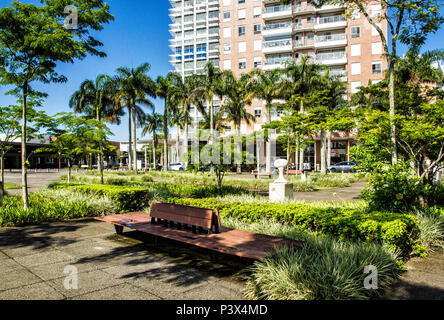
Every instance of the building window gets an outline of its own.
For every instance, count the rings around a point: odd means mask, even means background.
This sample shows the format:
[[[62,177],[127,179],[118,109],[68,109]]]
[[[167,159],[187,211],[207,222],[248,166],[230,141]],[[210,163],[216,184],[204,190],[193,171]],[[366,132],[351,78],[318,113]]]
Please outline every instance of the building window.
[[[254,60],[254,68],[259,68],[262,64],[262,57],[255,57]]]
[[[245,3],[245,0],[238,0],[238,3],[241,4]]]
[[[360,91],[361,83],[362,82],[359,81],[355,82],[351,82],[351,93],[354,94],[359,92]]]
[[[224,49],[224,54],[228,54],[231,53],[231,44],[224,44],[223,51]]]
[[[223,37],[226,38],[232,37],[231,36],[231,28],[227,27],[229,28],[224,28],[223,31]]]
[[[261,118],[262,114],[262,109],[256,109],[255,108],[254,113],[255,118]]]
[[[246,42],[239,42],[238,45],[238,52],[241,53],[246,52],[246,47],[247,49]]]
[[[241,70],[246,69],[246,59],[244,58],[240,59],[239,58],[238,65],[239,69]]]
[[[262,49],[262,40],[254,40],[254,51],[258,51]]]
[[[230,21],[231,17],[231,12],[229,11],[225,11],[227,12],[224,12],[223,16],[224,22],[229,21]]]
[[[352,44],[351,47],[351,56],[360,56],[361,54],[361,45],[359,44]]]
[[[261,24],[255,24],[254,27],[254,34],[261,34]]]
[[[359,63],[352,63],[351,66],[351,74],[354,75],[360,75],[361,73],[361,64]]]
[[[241,20],[245,19],[246,17],[246,10],[244,9],[239,9],[238,12],[238,19]]]
[[[253,17],[256,18],[261,16],[262,8],[260,7],[254,7],[253,12]]]
[[[380,62],[373,62],[372,65],[372,73],[375,74],[381,74],[382,72],[382,63]]]
[[[372,54],[382,54],[382,42],[375,42],[377,43],[372,43]]]
[[[355,26],[351,27],[351,38],[359,38],[360,36],[360,26]]]
[[[224,60],[224,65],[223,63],[224,69],[225,70],[231,70],[231,61],[229,58],[228,60]]]
[[[246,33],[246,28],[245,26],[242,26],[238,27],[238,35],[240,36],[244,36]]]

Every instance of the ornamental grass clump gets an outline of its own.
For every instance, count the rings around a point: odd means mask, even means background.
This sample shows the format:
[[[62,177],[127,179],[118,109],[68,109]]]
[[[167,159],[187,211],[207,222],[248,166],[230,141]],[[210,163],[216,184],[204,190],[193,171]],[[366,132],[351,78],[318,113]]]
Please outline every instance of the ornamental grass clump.
[[[248,299],[261,300],[366,300],[381,296],[386,288],[402,273],[402,267],[397,260],[397,255],[387,247],[371,243],[355,243],[336,240],[329,237],[318,236],[311,234],[306,234],[301,240],[304,246],[300,249],[282,248],[266,258],[255,263],[250,269],[244,294]],[[369,289],[365,284],[366,278],[370,275],[364,272],[369,265],[377,268],[377,281],[367,281],[371,286],[376,285],[377,289]]]

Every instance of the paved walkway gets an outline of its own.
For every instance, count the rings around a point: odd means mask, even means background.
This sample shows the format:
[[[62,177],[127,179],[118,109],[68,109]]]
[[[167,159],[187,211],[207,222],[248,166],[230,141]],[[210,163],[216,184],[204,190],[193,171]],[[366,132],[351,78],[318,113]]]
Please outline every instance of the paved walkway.
[[[408,271],[388,290],[384,298],[388,300],[444,300],[444,250],[440,249],[433,253],[426,259],[414,258],[407,262]]]
[[[366,187],[367,182],[357,182],[346,188],[323,190],[312,192],[295,192],[293,197],[297,200],[301,200],[313,202],[318,201],[333,201],[338,202],[349,201],[354,202],[362,200],[360,196],[361,191]]]
[[[51,173],[43,172],[35,173],[32,169],[28,173],[28,182],[29,192],[34,192],[46,187],[60,178],[64,174],[67,172],[49,172]],[[17,185],[22,185],[22,180],[21,173],[19,172],[10,173],[6,172],[5,175],[5,182],[10,184]],[[22,195],[22,188],[19,189],[11,189],[6,191],[10,194],[17,195],[17,194]]]
[[[247,264],[238,260],[223,257],[223,264],[211,263],[208,252],[159,240],[158,247],[153,247],[153,240],[137,233],[128,233],[123,236],[116,236],[112,225],[91,220],[57,223],[22,228],[0,229],[0,300],[27,299],[60,300],[64,299],[135,300],[178,299],[183,300],[242,299],[243,286],[239,270],[243,270]],[[78,271],[78,290],[66,290],[64,284],[67,276],[64,272],[67,266],[75,266]]]

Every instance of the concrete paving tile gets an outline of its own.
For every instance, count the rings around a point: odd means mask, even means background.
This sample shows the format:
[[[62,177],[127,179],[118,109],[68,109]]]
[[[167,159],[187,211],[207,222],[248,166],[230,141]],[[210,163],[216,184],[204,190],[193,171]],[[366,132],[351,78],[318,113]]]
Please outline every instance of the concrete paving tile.
[[[101,290],[96,291],[86,294],[78,296],[72,298],[72,300],[127,300],[159,300],[159,298],[149,293],[142,289],[136,287],[126,283]]]
[[[242,293],[235,290],[230,289],[220,285],[216,286],[213,284],[207,284],[181,293],[168,298],[172,300],[242,300],[246,299],[242,296]]]
[[[6,273],[20,269],[24,269],[24,267],[12,259],[1,259],[0,262],[0,274],[6,274]]]
[[[60,251],[52,249],[42,253],[39,253],[22,257],[16,257],[15,260],[26,267],[30,267],[48,264],[52,264],[60,262],[66,262],[68,263],[75,260],[72,256]]]
[[[55,289],[42,282],[31,285],[9,290],[0,292],[0,300],[60,300],[66,298],[62,294],[58,293]]]
[[[18,288],[35,283],[42,282],[42,280],[32,273],[25,269],[20,269],[5,273],[0,273],[0,291],[11,289]]]
[[[80,296],[91,292],[100,290],[115,286],[124,282],[100,270],[93,271],[80,273],[78,275],[77,289],[66,289],[64,284],[65,282],[65,278],[56,279],[51,281],[47,282],[49,284],[59,292],[68,297]]]
[[[6,254],[1,251],[0,252],[0,261],[6,259],[10,259],[10,257],[6,255]]]
[[[66,266],[72,266],[76,267],[79,273],[89,272],[90,271],[97,270],[97,265],[89,263],[79,263],[68,261],[70,262],[61,262],[53,264],[48,264],[30,267],[29,270],[36,275],[46,281],[66,277],[65,270]]]

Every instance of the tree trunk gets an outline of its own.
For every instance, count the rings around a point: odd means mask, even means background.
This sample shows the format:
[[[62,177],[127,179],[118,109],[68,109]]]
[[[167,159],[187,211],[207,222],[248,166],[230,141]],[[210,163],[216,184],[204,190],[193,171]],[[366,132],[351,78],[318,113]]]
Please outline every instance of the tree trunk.
[[[327,174],[326,161],[326,134],[325,130],[321,130],[321,174]]]
[[[0,189],[0,207],[4,206],[3,205],[3,201],[5,192],[4,173],[4,157],[5,155],[3,151],[0,157],[1,174]]]
[[[213,145],[214,133],[214,101],[213,96],[211,93],[210,100],[210,142],[209,140],[210,145]],[[210,169],[211,174],[214,174],[214,168],[212,165]]]
[[[164,165],[163,170],[164,172],[168,171],[168,160],[169,162],[168,155],[168,121],[167,104],[165,104],[164,121],[163,125],[164,139],[164,155],[163,159],[164,159],[163,163]]]
[[[269,129],[267,129],[268,133],[268,140],[266,143],[266,170],[267,174],[270,174],[271,172],[271,130]],[[270,124],[271,120],[271,114],[270,116],[271,108],[269,105],[267,108],[267,119],[266,123],[267,125]]]
[[[128,153],[128,167],[129,171],[132,171],[132,132],[132,112],[130,107],[128,108],[129,120],[129,134]]]
[[[178,124],[176,127],[176,153],[175,158],[176,156],[175,162],[179,162],[180,154],[180,128]]]
[[[136,113],[134,109],[132,114],[133,120],[133,150],[134,168],[134,173],[137,174],[138,174],[137,157],[137,134],[136,117]]]
[[[186,167],[188,167],[188,129],[188,123],[187,125],[188,119],[186,119],[185,122],[184,128],[183,145],[184,143],[183,147],[182,158],[184,158],[185,166]]]
[[[68,165],[68,184],[70,184],[71,180],[71,162],[70,158],[67,159]]]
[[[327,167],[329,167],[331,166],[331,162],[332,144],[332,133],[329,129],[327,132],[327,142],[326,155]]]
[[[156,149],[155,145],[154,138],[153,136],[152,150],[153,148],[153,162],[154,170],[156,170]]]
[[[395,63],[391,62],[389,72],[389,89],[390,111],[390,122],[391,130],[390,134],[391,140],[391,146],[392,164],[396,164],[398,162],[397,147],[396,131],[395,118],[395,81],[394,68],[394,64]]]
[[[241,144],[240,148],[238,148],[238,144],[236,144],[236,148],[237,148],[236,152],[239,154],[240,153],[241,160],[243,158],[242,155],[242,145],[241,132],[240,128],[241,124],[239,122],[237,129],[237,135],[238,139],[240,139]],[[242,160],[239,162],[241,162],[240,164],[236,164],[237,166],[237,174],[242,174]]]
[[[26,150],[27,136],[27,107],[28,87],[28,83],[25,81],[23,89],[23,97],[22,118],[21,149],[22,171],[23,200],[24,210],[27,211],[29,207],[28,193],[27,174],[27,154]]]
[[[295,166],[298,171],[299,169],[299,144],[300,146],[299,140],[296,141],[295,158]]]

